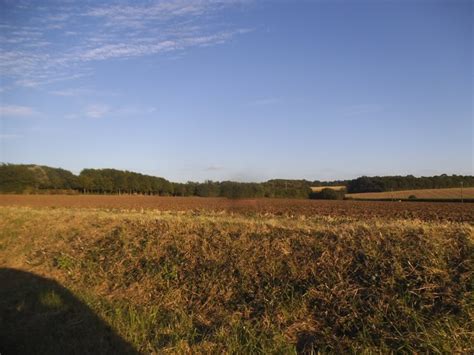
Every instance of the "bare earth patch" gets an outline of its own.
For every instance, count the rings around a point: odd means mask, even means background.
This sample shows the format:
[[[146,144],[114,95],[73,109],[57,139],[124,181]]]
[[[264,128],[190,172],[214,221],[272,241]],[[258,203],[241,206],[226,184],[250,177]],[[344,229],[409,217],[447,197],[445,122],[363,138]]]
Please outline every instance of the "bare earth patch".
[[[215,211],[222,211],[246,215],[261,214],[259,215],[271,214],[289,216],[345,216],[363,219],[364,218],[378,217],[386,219],[419,219],[429,221],[445,221],[474,222],[474,209],[472,204],[448,203],[369,201],[341,201],[290,199],[241,199],[235,200],[222,198],[180,197],[167,197],[135,195],[0,195],[0,206],[56,207],[79,208],[89,208],[137,210],[150,209],[164,211],[193,211],[198,212]]]

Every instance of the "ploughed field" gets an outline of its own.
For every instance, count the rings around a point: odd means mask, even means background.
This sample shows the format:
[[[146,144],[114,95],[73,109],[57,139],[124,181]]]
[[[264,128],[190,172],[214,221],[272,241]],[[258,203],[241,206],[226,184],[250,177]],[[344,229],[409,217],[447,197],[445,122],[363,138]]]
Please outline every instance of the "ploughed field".
[[[205,198],[171,198],[144,196],[27,196],[1,195],[0,203],[0,354],[104,353],[119,354],[203,353],[255,354],[338,353],[473,353],[474,309],[474,232],[472,204],[286,200],[232,200]]]
[[[378,217],[386,219],[406,218],[437,221],[438,220],[465,222],[474,222],[474,204],[449,203],[372,201],[338,201],[316,200],[280,199],[260,199],[234,200],[223,198],[177,197],[166,197],[134,195],[0,195],[0,206],[10,206],[84,208],[127,209],[154,209],[164,211],[193,211],[197,213],[208,211],[223,211],[245,215],[260,214],[270,214],[290,216],[342,216],[358,218]]]

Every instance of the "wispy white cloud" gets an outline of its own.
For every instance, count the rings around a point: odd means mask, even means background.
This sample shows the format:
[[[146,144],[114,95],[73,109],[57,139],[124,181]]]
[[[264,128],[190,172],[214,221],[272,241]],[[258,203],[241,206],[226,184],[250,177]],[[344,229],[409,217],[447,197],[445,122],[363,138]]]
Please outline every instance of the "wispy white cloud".
[[[58,96],[69,97],[95,96],[117,96],[118,94],[114,92],[108,92],[96,90],[81,87],[79,88],[68,88],[59,90],[55,90],[49,91],[50,94]]]
[[[74,57],[85,62],[103,60],[114,58],[122,58],[135,57],[163,53],[179,50],[191,47],[202,47],[224,43],[235,35],[247,32],[247,30],[239,30],[237,31],[229,31],[216,34],[201,36],[195,36],[176,38],[172,40],[166,40],[150,43],[145,39],[135,39],[134,41],[96,46],[81,53],[77,53]]]
[[[8,105],[1,105],[0,108],[0,117],[25,117],[32,116],[37,114],[37,112],[30,107],[26,106]]]
[[[36,88],[42,85],[44,85],[81,78],[90,75],[90,71],[84,71],[81,73],[77,73],[68,75],[66,74],[62,74],[56,73],[57,75],[55,76],[46,72],[43,74],[38,73],[37,75],[33,74],[29,77],[25,77],[14,82],[14,85],[27,88]]]
[[[101,118],[110,113],[111,109],[109,106],[101,104],[95,104],[88,106],[85,110],[85,115],[91,118]]]
[[[135,3],[131,5],[119,5],[98,7],[88,10],[87,15],[100,18],[105,20],[106,25],[142,28],[149,21],[154,22],[186,17],[193,17],[207,15],[214,13],[226,7],[242,4],[250,2],[249,0],[164,0],[144,3]]]
[[[82,90],[84,89],[75,89],[69,88],[71,89],[56,90],[48,92],[53,95],[59,96],[70,97],[75,97],[84,95],[88,93],[89,92]]]
[[[78,54],[78,58],[83,61],[104,60],[111,58],[119,58],[137,56],[153,54],[177,49],[177,43],[174,41],[165,41],[154,44],[132,43],[105,44],[105,45],[96,47]]]
[[[62,117],[69,120],[82,118],[86,117],[96,119],[107,117],[132,117],[145,115],[149,115],[154,113],[158,110],[154,107],[143,107],[131,106],[113,107],[109,105],[100,103],[92,104],[87,106],[83,109],[78,112],[66,114]]]
[[[162,54],[182,51],[194,47],[204,47],[226,43],[236,36],[249,32],[248,28],[237,28],[231,24],[224,24],[214,18],[219,11],[248,3],[252,0],[155,0],[153,1],[136,1],[125,4],[121,2],[110,5],[95,5],[95,3],[63,3],[56,6],[42,5],[32,2],[26,6],[10,5],[12,11],[24,15],[25,20],[21,23],[11,20],[6,14],[0,22],[0,78],[7,78],[10,83],[20,86],[32,88],[60,81],[80,78],[91,73],[90,62]]]

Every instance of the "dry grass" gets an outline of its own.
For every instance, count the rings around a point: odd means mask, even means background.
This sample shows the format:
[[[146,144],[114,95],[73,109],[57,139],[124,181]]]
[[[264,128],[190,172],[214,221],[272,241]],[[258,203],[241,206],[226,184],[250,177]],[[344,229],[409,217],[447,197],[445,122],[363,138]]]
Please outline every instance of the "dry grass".
[[[412,190],[398,191],[388,192],[368,193],[364,193],[346,194],[346,196],[356,199],[407,199],[413,195],[418,199],[461,199],[461,188],[446,188],[444,189],[430,189]],[[463,188],[462,195],[464,199],[474,199],[474,187]]]
[[[346,189],[346,186],[320,186],[316,187],[311,187],[311,190],[314,192],[319,192],[323,190],[324,189],[330,189],[334,190],[339,191]]]
[[[40,209],[5,207],[0,209],[0,266],[26,271],[52,279],[68,289],[121,338],[143,353],[308,353],[312,352],[359,353],[413,352],[426,353],[472,353],[474,305],[473,296],[474,239],[472,226],[466,223],[409,219],[386,220],[372,217],[361,220],[350,217],[262,214],[235,214],[224,211],[198,211],[167,212],[147,209],[141,212],[85,209],[44,208]],[[42,313],[42,319],[62,317],[63,322],[50,323],[53,329],[69,324],[85,324],[74,318],[74,323],[56,295],[43,295],[40,302],[55,310]],[[8,301],[0,302],[0,317],[26,303],[12,291],[0,290]],[[21,322],[0,326],[0,331],[14,337],[25,333],[25,317]],[[67,333],[78,354],[88,340],[78,331]],[[31,331],[24,340],[34,349],[36,338]],[[107,331],[97,327],[97,336]],[[100,341],[102,349],[113,351]],[[13,340],[10,350],[17,351]]]

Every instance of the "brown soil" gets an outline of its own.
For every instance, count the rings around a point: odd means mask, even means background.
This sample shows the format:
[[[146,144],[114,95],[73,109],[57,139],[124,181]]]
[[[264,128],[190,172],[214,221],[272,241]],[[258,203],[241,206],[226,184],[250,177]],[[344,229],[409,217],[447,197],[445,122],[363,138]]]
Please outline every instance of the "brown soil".
[[[428,221],[443,221],[474,222],[474,206],[469,203],[451,203],[368,201],[326,201],[286,199],[261,199],[233,200],[221,198],[175,197],[112,195],[81,195],[77,196],[63,195],[0,195],[0,206],[58,207],[79,208],[134,209],[155,209],[165,211],[193,211],[207,210],[218,211],[222,210],[246,215],[251,214],[264,214],[268,213],[289,216],[341,216],[352,217],[360,219],[374,217],[389,218],[403,218],[418,219]]]

